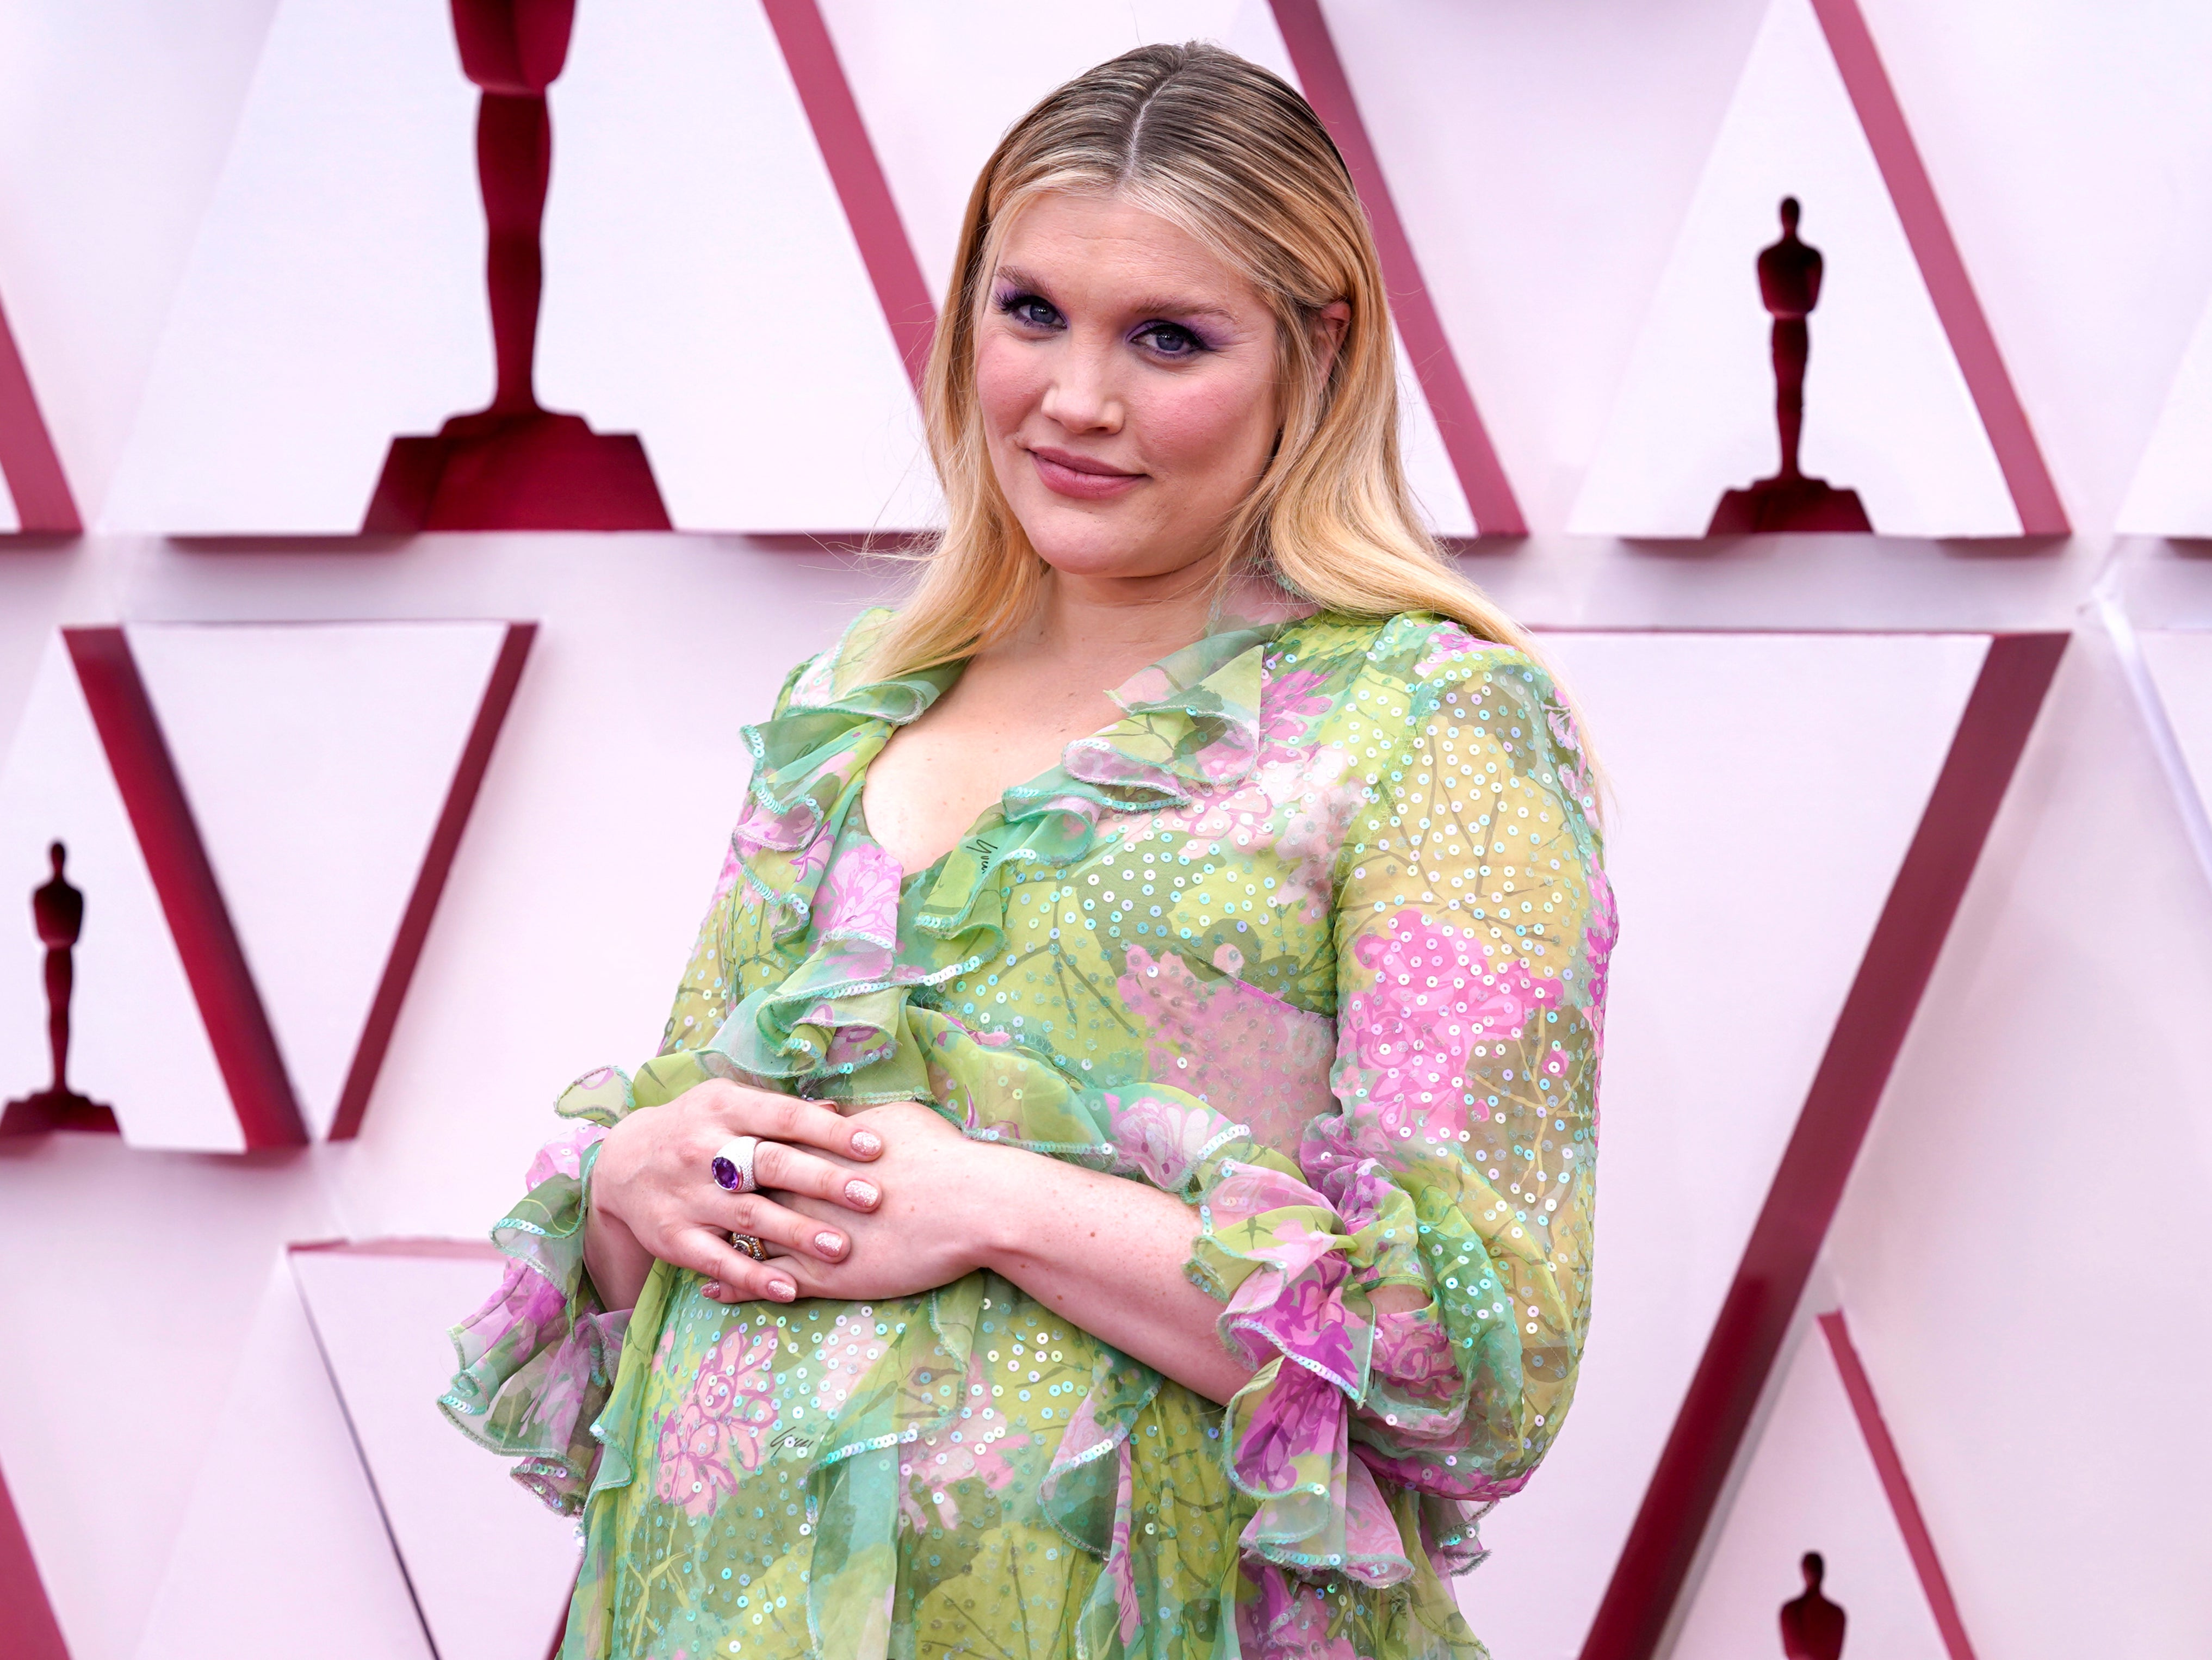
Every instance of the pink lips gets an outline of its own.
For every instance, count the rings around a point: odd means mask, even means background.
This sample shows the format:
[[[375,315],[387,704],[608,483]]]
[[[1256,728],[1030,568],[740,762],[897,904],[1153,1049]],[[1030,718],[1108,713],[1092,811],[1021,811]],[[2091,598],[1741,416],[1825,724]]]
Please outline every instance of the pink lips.
[[[1124,471],[1097,459],[1060,449],[1039,447],[1029,450],[1042,482],[1056,493],[1079,499],[1103,500],[1124,493],[1146,476],[1141,473]]]

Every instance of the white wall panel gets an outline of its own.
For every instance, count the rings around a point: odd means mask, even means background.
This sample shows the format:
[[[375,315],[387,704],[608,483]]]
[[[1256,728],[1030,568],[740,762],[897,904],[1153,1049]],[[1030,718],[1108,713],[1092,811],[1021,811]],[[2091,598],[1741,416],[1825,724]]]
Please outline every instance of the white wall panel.
[[[2206,463],[2212,452],[2212,307],[2208,307],[2183,354],[2118,514],[2118,528],[2124,532],[2185,538],[2212,537],[2212,467]]]
[[[125,1139],[134,1146],[234,1152],[245,1144],[185,970],[67,651],[56,635],[50,637],[34,687],[0,776],[0,862],[11,948],[0,961],[0,1100],[45,1088],[51,1073],[41,952],[27,927],[14,934],[32,890],[49,879],[48,846],[58,838],[67,848],[65,876],[85,897],[82,939],[74,949],[69,1081],[77,1091],[112,1107]]]
[[[1844,1653],[1896,1660],[1951,1660],[1821,1329],[1808,1323],[1792,1354],[1783,1357],[1771,1411],[1745,1450],[1743,1471],[1717,1526],[1711,1554],[1690,1599],[1668,1660],[1773,1660],[1783,1653],[1778,1630],[1779,1607],[1802,1592],[1801,1557],[1810,1550],[1824,1556],[1824,1595],[1847,1613]]]
[[[34,1543],[46,1585],[75,1660],[131,1660],[177,1548],[207,1470],[229,1468],[208,1457],[234,1383],[249,1365],[267,1364],[248,1350],[283,1240],[337,1231],[313,1154],[258,1155],[246,1159],[141,1152],[112,1136],[60,1134],[33,1143],[0,1144],[0,1236],[7,1240],[9,1270],[0,1275],[0,1323],[7,1363],[0,1367],[0,1461],[21,1519]],[[300,1496],[312,1499],[327,1455],[311,1448],[293,1481]],[[0,1651],[5,1651],[10,1610],[0,1608]],[[287,1659],[298,1650],[280,1645],[258,1653]],[[258,1651],[240,1646],[228,1660],[245,1660]],[[220,1536],[202,1542],[203,1552],[222,1549]]]
[[[1869,1136],[1831,1237],[1831,1258],[1854,1335],[1979,1653],[2040,1660],[2090,1653],[2180,1660],[2212,1650],[2212,1612],[2192,1588],[2212,1580],[2212,1534],[2201,1525],[2202,1495],[2212,1483],[2212,1443],[2195,1429],[2212,1349],[2212,1104],[2198,1039],[2212,992],[2212,899],[2107,644],[2085,631],[2070,648]]]
[[[239,1660],[239,1657],[313,1654],[332,1660],[440,1660],[422,1626],[291,1275],[281,1258],[271,1265],[264,1298],[207,1453],[136,1655],[138,1660]]]
[[[2181,0],[2112,6],[2093,0],[2043,0],[2025,8],[2008,0],[1859,0],[1908,118],[1948,220],[2075,525],[2100,533],[2113,526],[2192,329],[2212,297],[2212,102],[2201,95],[2212,66],[2212,11]]]
[[[222,170],[277,0],[71,0],[62,5],[15,3],[0,9],[0,296],[82,514],[95,518],[136,418],[172,302]],[[0,528],[13,529],[12,509],[0,506]]]
[[[172,532],[350,532],[358,529],[393,435],[434,432],[447,416],[483,406],[490,393],[491,357],[473,136],[477,95],[460,70],[449,9],[441,0],[283,0],[269,33],[237,133],[169,313],[136,423],[98,523],[107,529]]]
[[[543,1660],[565,1613],[580,1552],[574,1523],[550,1511],[508,1476],[510,1464],[457,1433],[432,1404],[447,1389],[456,1359],[446,1329],[481,1304],[498,1285],[505,1258],[486,1243],[468,1246],[425,1241],[395,1241],[290,1252],[290,1264],[439,1660]]]
[[[1754,259],[1780,233],[1776,205],[1787,194],[1803,204],[1802,239],[1822,251],[1826,269],[1811,325],[1802,461],[1805,472],[1859,492],[1875,528],[1890,535],[2017,535],[2021,520],[1809,0],[1771,0],[1624,376],[1620,398],[1569,521],[1577,532],[1639,536],[1702,536],[1723,490],[1776,472],[1778,459],[1769,319],[1760,302]]]
[[[1324,9],[1425,275],[1491,435],[1532,526],[1562,526],[1615,403],[1621,376],[1735,87],[1763,8],[1759,0],[1707,0],[1695,6],[1656,6],[1630,0],[1536,9],[1506,0],[1331,0]]]
[[[503,622],[306,626],[132,626],[128,636],[312,1136],[326,1134],[380,982],[507,632]]]
[[[1607,863],[1622,910],[1607,1016],[1595,1291],[1590,1337],[1568,1427],[1527,1491],[1502,1505],[1483,1524],[1492,1556],[1462,1587],[1468,1621],[1495,1652],[1543,1660],[1577,1653],[1718,1310],[1984,655],[1983,638],[1686,635],[1552,635],[1542,642],[1582,705],[1614,783]]]
[[[600,429],[641,434],[673,523],[680,528],[794,532],[917,528],[939,522],[942,512],[921,445],[915,398],[774,36],[754,0],[643,0],[637,3],[580,7],[568,66],[550,93],[556,163],[544,235],[549,275],[539,358],[541,401],[583,413]]]

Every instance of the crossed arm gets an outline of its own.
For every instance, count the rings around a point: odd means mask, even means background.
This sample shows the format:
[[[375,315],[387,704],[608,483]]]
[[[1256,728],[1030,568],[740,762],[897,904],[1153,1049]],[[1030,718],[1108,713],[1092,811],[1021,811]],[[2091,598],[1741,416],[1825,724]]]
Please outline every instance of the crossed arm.
[[[903,1101],[840,1116],[833,1107],[717,1081],[699,1085],[665,1105],[633,1113],[607,1134],[592,1178],[585,1255],[594,1286],[610,1309],[633,1305],[656,1258],[702,1274],[708,1296],[726,1303],[817,1297],[857,1301],[915,1294],[948,1284],[980,1268],[1000,1275],[1071,1323],[1208,1399],[1226,1402],[1251,1372],[1226,1353],[1215,1332],[1221,1305],[1187,1280],[1182,1270],[1200,1228],[1194,1208],[1158,1189],[1021,1150],[970,1140],[926,1106]],[[762,1138],[756,1169],[764,1193],[726,1195],[708,1175],[715,1148],[742,1134]],[[732,1231],[760,1237],[772,1255],[757,1263],[728,1243]]]

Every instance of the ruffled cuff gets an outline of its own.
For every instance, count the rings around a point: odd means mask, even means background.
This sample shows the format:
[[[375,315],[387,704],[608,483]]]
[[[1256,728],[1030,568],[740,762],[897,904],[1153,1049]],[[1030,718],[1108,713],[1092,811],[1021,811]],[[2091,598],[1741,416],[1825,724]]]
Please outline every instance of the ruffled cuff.
[[[557,1512],[579,1513],[599,1447],[590,1431],[611,1389],[630,1312],[605,1310],[584,1268],[584,1240],[588,1182],[607,1123],[629,1108],[627,1079],[622,1080],[619,1111],[610,1086],[620,1073],[591,1073],[562,1098],[563,1113],[590,1122],[540,1150],[529,1170],[529,1193],[492,1229],[491,1238],[510,1259],[499,1287],[482,1308],[451,1330],[459,1367],[438,1405],[457,1428],[494,1451],[520,1456],[514,1477]]]
[[[1480,1560],[1479,1517],[1521,1480],[1494,1480],[1469,1449],[1471,1389],[1432,1304],[1407,1310],[1377,1310],[1371,1293],[1382,1285],[1423,1285],[1412,1243],[1422,1229],[1409,1196],[1370,1165],[1332,1175],[1322,1192],[1264,1153],[1255,1162],[1224,1161],[1206,1190],[1190,1276],[1224,1301],[1219,1328],[1226,1347],[1256,1371],[1230,1404],[1225,1454],[1231,1481],[1260,1505],[1240,1541],[1245,1557],[1308,1575],[1339,1572],[1375,1586],[1408,1578],[1418,1550],[1443,1574],[1462,1571]]]

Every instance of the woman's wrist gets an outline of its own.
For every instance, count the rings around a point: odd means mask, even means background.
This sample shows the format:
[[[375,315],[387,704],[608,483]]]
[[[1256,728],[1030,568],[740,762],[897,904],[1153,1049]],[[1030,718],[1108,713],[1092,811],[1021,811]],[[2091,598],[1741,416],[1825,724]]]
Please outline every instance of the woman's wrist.
[[[1059,1177],[1066,1168],[1055,1159],[1024,1150],[971,1141],[974,1174],[969,1187],[972,1201],[963,1207],[964,1253],[975,1266],[1007,1279],[1025,1243],[1035,1239],[1036,1217],[1048,1207]]]

